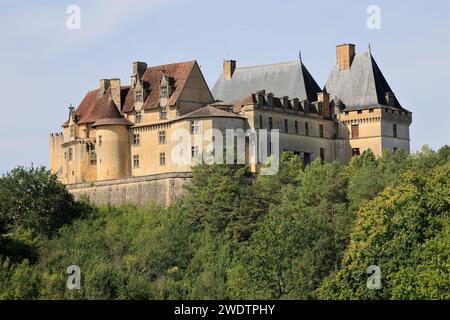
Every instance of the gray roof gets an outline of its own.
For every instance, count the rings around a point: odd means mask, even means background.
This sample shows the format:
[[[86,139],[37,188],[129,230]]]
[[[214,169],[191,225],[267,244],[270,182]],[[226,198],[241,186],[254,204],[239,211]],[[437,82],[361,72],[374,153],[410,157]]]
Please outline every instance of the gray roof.
[[[267,92],[272,92],[275,96],[280,97],[287,96],[291,98],[298,98],[301,100],[317,101],[317,94],[321,89],[301,61],[291,61],[282,63],[249,67],[236,68],[230,80],[225,80],[223,72],[212,89],[212,93],[215,99],[230,102],[235,102],[259,90],[264,90]]]
[[[226,111],[212,106],[208,105],[201,108],[191,112],[179,118],[180,119],[202,118],[217,117],[238,118],[243,118],[241,115],[231,112]]]
[[[338,64],[334,66],[330,74],[324,89],[330,94],[330,99],[339,98],[344,105],[346,110],[355,110],[382,105],[389,105],[386,99],[386,93],[390,92],[394,93],[390,87],[369,51],[364,53],[356,54],[351,65],[351,69],[341,70]],[[391,107],[401,110],[406,111],[400,104],[396,97],[394,103]]]

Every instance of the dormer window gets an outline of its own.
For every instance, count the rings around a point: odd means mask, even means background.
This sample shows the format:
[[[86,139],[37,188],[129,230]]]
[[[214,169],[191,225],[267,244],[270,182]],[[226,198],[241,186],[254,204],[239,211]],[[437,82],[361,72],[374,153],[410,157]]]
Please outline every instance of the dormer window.
[[[69,128],[70,132],[70,137],[74,137],[75,133],[75,128],[73,124],[71,124]]]
[[[160,90],[160,98],[168,98],[168,90],[167,86],[162,86]]]
[[[162,99],[166,99],[170,97],[173,84],[174,81],[173,78],[166,75],[164,75],[161,80],[160,85],[160,98]]]
[[[139,91],[136,91],[135,96],[135,101],[138,102],[142,102],[143,100],[143,95],[141,90],[137,90]]]

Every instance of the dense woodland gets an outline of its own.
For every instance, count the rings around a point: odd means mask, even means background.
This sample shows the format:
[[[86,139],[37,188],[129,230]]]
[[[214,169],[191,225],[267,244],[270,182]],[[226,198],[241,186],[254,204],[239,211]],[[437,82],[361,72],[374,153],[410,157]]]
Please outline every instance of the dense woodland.
[[[130,205],[96,207],[86,200],[76,201],[46,168],[17,168],[0,178],[0,299],[450,299],[450,147],[446,146],[435,152],[426,147],[412,156],[398,150],[377,159],[371,151],[353,158],[350,164],[313,162],[305,167],[296,155],[283,152],[278,175],[253,177],[244,165],[199,165],[194,168],[192,180],[183,199],[167,208],[152,204],[145,207]],[[81,290],[67,290],[68,265],[78,265],[81,269]],[[381,289],[369,289],[366,284],[368,276],[366,270],[369,265],[378,265],[381,271]]]

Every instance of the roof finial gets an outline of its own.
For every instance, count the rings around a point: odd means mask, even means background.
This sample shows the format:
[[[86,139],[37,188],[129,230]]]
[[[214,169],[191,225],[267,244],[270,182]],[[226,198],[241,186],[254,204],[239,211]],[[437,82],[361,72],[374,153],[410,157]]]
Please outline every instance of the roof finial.
[[[371,54],[371,46],[369,42],[368,48],[370,56]]]
[[[300,49],[298,53],[299,55],[299,60],[301,64],[302,62],[302,56],[301,51]]]

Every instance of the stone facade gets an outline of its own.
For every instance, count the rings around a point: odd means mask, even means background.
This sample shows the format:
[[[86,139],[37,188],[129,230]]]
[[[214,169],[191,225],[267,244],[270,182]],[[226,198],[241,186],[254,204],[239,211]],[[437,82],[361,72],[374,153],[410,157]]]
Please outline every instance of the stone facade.
[[[403,149],[409,152],[409,127],[412,121],[412,114],[401,106],[378,67],[370,52],[357,54],[352,43],[336,46],[336,62],[324,89],[320,88],[301,61],[243,68],[238,68],[235,60],[225,60],[222,72],[211,93],[196,61],[192,61],[151,67],[142,62],[133,62],[130,85],[124,87],[119,79],[101,79],[98,89],[89,92],[77,108],[70,108],[68,120],[63,124],[63,132],[50,135],[50,168],[75,196],[87,195],[96,203],[114,203],[130,202],[142,204],[152,201],[167,205],[182,194],[182,185],[189,180],[192,166],[199,162],[198,155],[212,150],[208,148],[216,137],[212,130],[221,131],[224,147],[227,129],[237,129],[243,132],[279,129],[279,152],[287,150],[299,154],[306,164],[319,157],[326,162],[337,160],[346,163],[354,156],[370,148],[376,155],[381,155],[384,149]],[[180,164],[174,151],[181,142],[175,135],[181,130],[188,133],[185,154],[189,160]],[[258,172],[262,163],[258,162],[250,166],[253,172]],[[246,145],[246,159],[249,160],[249,147]]]

